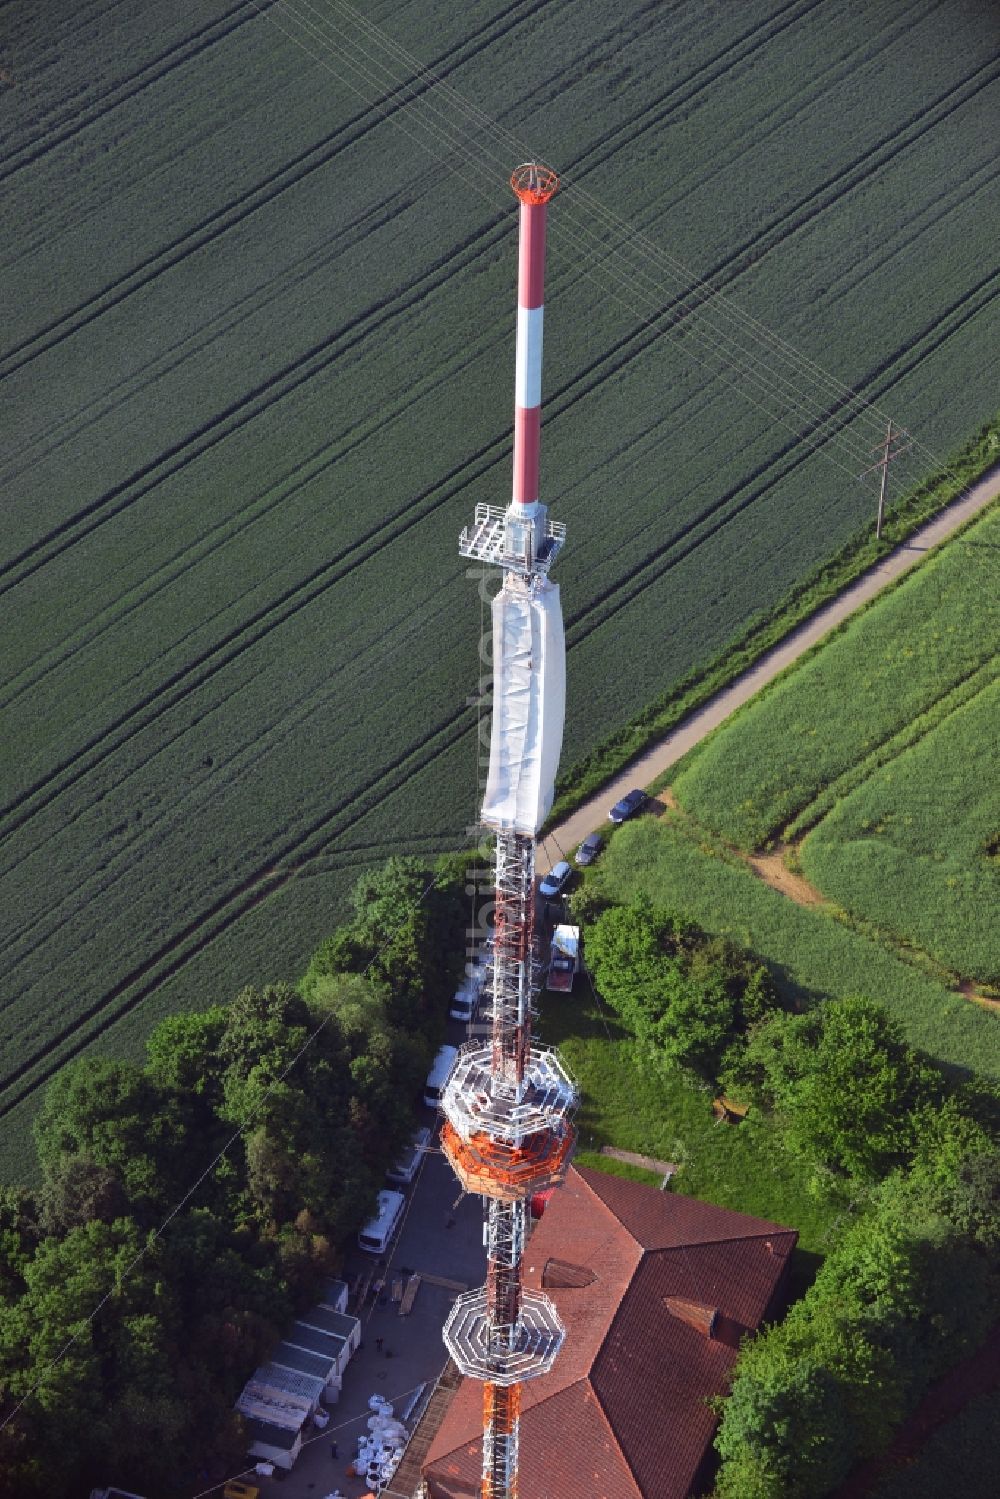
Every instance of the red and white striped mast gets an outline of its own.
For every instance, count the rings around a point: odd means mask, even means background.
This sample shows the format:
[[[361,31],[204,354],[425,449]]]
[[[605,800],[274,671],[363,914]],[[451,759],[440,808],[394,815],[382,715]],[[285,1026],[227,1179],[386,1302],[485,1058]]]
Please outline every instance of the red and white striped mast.
[[[535,162],[516,168],[510,183],[521,204],[512,501],[506,510],[482,504],[460,540],[460,555],[500,567],[504,581],[493,602],[493,710],[489,772],[481,819],[495,834],[495,910],[492,1025],[488,1046],[473,1042],[462,1048],[442,1096],[442,1147],[464,1189],[487,1200],[487,1285],[457,1299],[444,1330],[444,1341],[461,1373],[484,1383],[483,1499],[514,1499],[517,1493],[520,1385],[551,1370],[565,1332],[550,1298],[522,1285],[522,1263],[530,1196],[563,1177],[573,1148],[576,1091],[554,1051],[531,1045],[531,1020],[538,983],[534,937],[536,837],[551,807],[562,738],[565,695],[565,651],[558,589],[547,574],[565,539],[565,527],[551,522],[538,498],[544,265],[547,204],[559,185],[555,173]]]

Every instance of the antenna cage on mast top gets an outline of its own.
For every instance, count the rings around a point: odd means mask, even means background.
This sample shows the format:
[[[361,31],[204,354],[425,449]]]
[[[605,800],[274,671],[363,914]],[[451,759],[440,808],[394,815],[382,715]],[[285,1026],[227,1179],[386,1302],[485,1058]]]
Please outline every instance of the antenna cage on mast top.
[[[559,188],[559,178],[554,171],[540,163],[531,162],[522,164],[515,168],[510,180],[512,189],[521,202],[533,205],[546,204]]]

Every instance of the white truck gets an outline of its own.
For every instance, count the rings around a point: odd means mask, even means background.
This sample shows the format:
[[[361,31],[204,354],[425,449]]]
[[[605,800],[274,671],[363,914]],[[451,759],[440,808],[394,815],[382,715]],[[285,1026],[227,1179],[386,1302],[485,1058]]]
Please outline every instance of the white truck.
[[[580,932],[578,927],[564,924],[555,926],[552,937],[546,987],[550,991],[570,992],[580,964]]]

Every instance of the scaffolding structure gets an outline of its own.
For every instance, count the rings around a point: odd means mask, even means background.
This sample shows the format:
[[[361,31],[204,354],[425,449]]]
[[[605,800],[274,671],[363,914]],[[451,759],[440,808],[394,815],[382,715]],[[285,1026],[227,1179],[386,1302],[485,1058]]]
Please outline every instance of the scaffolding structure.
[[[549,521],[538,496],[542,300],[546,205],[559,185],[554,173],[533,162],[516,169],[510,183],[520,202],[520,226],[513,498],[507,510],[481,505],[458,543],[461,556],[501,568],[504,583],[494,602],[494,698],[490,769],[482,820],[495,832],[495,908],[492,1027],[488,1045],[472,1043],[461,1048],[442,1095],[441,1146],[464,1190],[486,1199],[487,1278],[485,1286],[457,1298],[444,1330],[444,1341],[459,1371],[484,1383],[482,1499],[517,1499],[521,1384],[549,1372],[564,1340],[564,1328],[549,1297],[523,1286],[522,1265],[531,1196],[563,1178],[572,1152],[577,1091],[554,1051],[532,1045],[532,1021],[540,977],[535,941],[535,838],[551,804],[562,731],[564,691],[564,650],[558,594],[547,575],[565,540],[565,527]]]

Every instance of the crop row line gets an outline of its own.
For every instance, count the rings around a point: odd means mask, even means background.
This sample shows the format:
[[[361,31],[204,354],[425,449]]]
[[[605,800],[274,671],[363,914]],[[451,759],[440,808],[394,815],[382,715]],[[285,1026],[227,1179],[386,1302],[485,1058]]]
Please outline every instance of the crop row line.
[[[267,889],[260,890],[250,897],[240,910],[236,910],[222,923],[206,935],[202,934],[202,936],[190,949],[172,959],[168,966],[149,982],[127,1002],[126,1006],[121,1007],[121,1013],[126,1013],[129,1008],[136,1004],[157,986],[173,973],[193,956],[197,950],[201,950],[201,946],[206,946],[211,941],[216,940],[217,935],[221,935],[226,926],[231,925],[232,920],[240,919],[241,914],[246,914],[247,910],[256,904],[270,892],[277,887],[274,883],[273,873],[268,876]],[[218,907],[211,907],[209,911],[196,919],[189,928],[184,929],[183,933],[169,943],[166,949],[169,953],[173,951],[179,940],[182,944],[193,930],[204,924],[204,920],[212,920],[216,912]],[[141,974],[130,974],[121,984],[107,995],[105,995],[105,1003],[114,1003],[115,998],[119,997],[133,983],[138,982],[138,977],[142,977],[147,969],[148,965],[145,965],[144,970]],[[424,762],[429,764],[444,747],[441,747],[428,756]],[[274,857],[271,853],[267,860],[267,868],[269,872],[273,869],[274,861]],[[18,1102],[18,1100],[7,1100],[3,1107],[3,1113],[13,1105],[13,1102]],[[87,1018],[93,1018],[93,1013],[97,1013],[103,1006],[100,1002],[92,1012],[88,1013]],[[160,952],[154,959],[150,959],[150,965],[161,960],[164,952]],[[288,857],[289,850],[286,848],[280,852],[278,857]],[[367,808],[363,808],[358,811],[358,817],[364,814]],[[246,881],[242,881],[239,893],[243,892],[243,887],[246,886]],[[85,1045],[85,1040],[79,1041],[79,1046]],[[44,1079],[36,1079],[35,1085]],[[349,797],[348,802],[355,799],[355,797]],[[254,876],[248,878],[252,884]],[[410,751],[415,755],[419,751]],[[322,818],[322,821],[328,821],[328,818]],[[85,1020],[85,1018],[81,1018],[81,1025]],[[445,729],[447,729],[447,721],[445,721]],[[307,853],[303,857],[310,857]],[[456,734],[450,742],[457,737]],[[315,829],[316,824],[313,824],[313,829]],[[438,731],[441,732],[441,725]],[[430,741],[424,741],[425,744]],[[351,821],[356,820],[353,817]],[[26,1066],[30,1066],[29,1062]],[[460,718],[460,715],[455,716]]]
[[[650,328],[644,332],[633,332],[619,340],[609,351],[584,369],[581,373],[560,390],[557,391],[549,406],[551,416],[557,416],[562,413],[577,400],[594,389],[611,374],[615,373],[636,357],[651,343],[659,336],[661,329],[656,325],[673,312],[673,306],[669,305],[654,322]],[[81,754],[85,754],[97,747],[106,736],[107,732],[113,733],[125,724],[135,712],[140,712],[154,701],[158,694],[154,692],[149,694],[136,706],[110,726],[108,731],[95,737],[79,750],[71,760],[63,762],[45,777],[24,791],[5,808],[3,812],[4,817],[8,818],[10,813],[20,807],[32,797],[47,786],[51,785],[53,778],[63,774],[73,766]],[[441,268],[433,267],[427,277],[423,278],[424,283],[421,287],[421,280],[410,284],[399,301],[396,310],[398,314],[405,311],[423,296],[429,288],[430,280],[434,270]],[[489,230],[479,231],[466,240],[460,250],[470,250],[470,262],[494,241],[496,232],[496,225],[492,235]],[[488,443],[472,458],[471,463],[475,464],[489,455],[492,449],[495,455],[493,462],[499,456],[499,452],[505,450],[509,439],[505,436]],[[782,449],[753,475],[748,482],[753,482],[777,462],[785,458],[794,447],[795,443],[786,443]],[[739,489],[722,496],[720,500],[705,509],[693,525],[699,525],[716,511],[728,504]],[[743,508],[768,489],[796,465],[793,464],[775,478],[757,494],[751,494],[735,511],[731,511],[725,519],[730,519]],[[197,672],[200,662],[195,662],[179,671],[164,684],[168,689],[193,671]],[[617,585],[592,601],[586,612],[588,617],[595,607],[609,599],[618,587],[623,589],[624,585]],[[139,498],[163,478],[167,474],[159,474],[152,483],[138,493],[126,499],[119,508],[124,508]],[[277,608],[302,587],[308,589],[315,580],[315,573],[294,589],[287,592],[278,603]],[[656,552],[649,562],[654,563],[675,545],[679,537],[674,537]],[[738,252],[721,266],[716,268],[716,275],[722,268],[733,269],[733,280],[739,273],[739,266],[733,267],[733,262],[740,260]],[[392,536],[387,535],[387,529],[384,524],[380,528],[367,534],[363,541],[369,541],[375,536],[394,540],[394,532]],[[33,808],[27,815],[28,817],[52,800],[52,795],[57,795],[66,787],[62,786],[43,800],[40,805]],[[237,631],[224,638],[211,654],[215,654],[220,649],[225,650],[226,645],[242,631]],[[622,607],[631,600],[640,589],[631,587],[621,601],[618,607]],[[302,374],[301,370],[297,373],[293,385],[289,388],[295,388],[304,379],[309,377],[316,370],[309,370],[306,374]],[[188,455],[184,462],[190,461],[191,457],[198,455],[214,442],[220,440],[219,434],[212,436],[212,441],[204,444],[197,453]],[[135,476],[131,476],[130,480],[123,481],[111,494],[123,492],[134,480]],[[469,476],[470,480],[481,476],[492,465],[487,463],[485,467],[478,467],[474,473]],[[25,821],[27,817],[21,817],[6,829],[6,833],[12,832]],[[265,607],[250,623],[251,629],[262,617],[271,611]],[[174,451],[180,452],[192,440],[188,438],[175,445]],[[455,268],[454,260],[449,260],[445,268],[446,274],[450,274]],[[655,575],[648,577],[643,586],[648,586],[665,569],[661,569]],[[315,351],[309,351],[298,363],[300,364],[308,359],[316,357]],[[280,373],[270,381],[265,383],[264,390],[269,385],[275,385],[281,377]],[[577,624],[585,617],[582,613],[570,621],[571,626]],[[67,784],[72,784],[79,779],[79,775],[86,772],[72,774]],[[337,349],[336,353],[323,360],[323,364],[328,363],[330,358],[337,357],[345,350]],[[717,526],[699,539],[698,544],[720,528]],[[404,508],[411,510],[411,518],[404,529],[415,523],[415,518],[412,517],[412,505]],[[244,412],[236,426],[241,425],[250,418]],[[482,234],[486,236],[486,244],[480,243],[476,248],[476,242]],[[433,494],[433,489],[424,492],[420,499],[426,499]],[[347,551],[339,559],[333,559],[333,565],[338,563],[351,553]],[[336,578],[332,577],[328,579],[328,583],[339,580],[339,576],[343,576],[343,571],[339,571]],[[591,624],[590,629],[596,628],[598,623],[604,623],[606,618],[611,616],[606,617]],[[163,461],[161,457],[155,464],[147,465],[148,470],[156,467]],[[345,347],[352,347],[358,342],[360,338],[356,337]],[[366,314],[354,322],[355,326],[365,320]],[[367,327],[361,337],[366,336],[367,332],[374,331],[372,327]],[[683,555],[687,555],[695,547],[692,545],[686,549]],[[693,528],[689,526],[681,534],[681,538]],[[397,512],[396,516],[390,517],[390,521],[398,519],[401,512]],[[682,559],[678,557],[671,560],[669,566]],[[367,559],[363,557],[357,557],[354,564]],[[199,677],[194,685],[200,685],[204,677]],[[591,631],[577,633],[577,639],[583,638],[583,634]],[[213,423],[205,424],[209,428],[220,418],[214,418]],[[177,464],[168,472],[173,472],[182,464]],[[282,623],[285,616],[274,621],[274,623]],[[597,378],[588,378],[593,374],[599,370]],[[100,755],[94,763],[98,763],[105,755]],[[819,209],[813,209],[809,216],[813,216]],[[875,374],[886,368],[884,363]],[[619,353],[625,354],[623,358],[615,358]],[[289,392],[285,390],[280,392],[278,397]],[[86,770],[92,769],[94,765],[87,765]],[[244,403],[237,403],[236,411]],[[453,476],[445,476],[445,483]],[[120,748],[120,743],[116,743],[113,748]],[[572,394],[567,400],[567,394],[570,390]],[[246,399],[253,399],[256,392]],[[803,226],[799,222],[795,227],[799,228]],[[227,660],[220,664],[228,664],[229,655]],[[634,583],[635,575],[629,581]],[[325,346],[321,344],[320,348],[321,352]],[[804,461],[804,457],[800,457],[799,462]],[[862,388],[867,387],[867,380]],[[222,435],[230,435],[228,431]],[[74,536],[73,541],[80,538]],[[316,571],[325,571],[328,569],[321,569]],[[649,563],[644,570],[648,570]],[[462,470],[457,469],[456,474]],[[352,329],[352,324],[347,326]],[[376,322],[375,327],[380,326]],[[447,497],[451,497],[452,491]],[[352,550],[360,550],[356,547]],[[105,753],[111,753],[110,749]],[[204,428],[198,430],[203,432]]]
[[[906,230],[897,237],[880,240],[877,250],[863,260],[852,266],[849,272],[830,287],[824,299],[828,305],[847,295],[872,275],[912,248],[933,227],[967,205],[970,201],[1000,178],[1000,167],[992,157],[970,173],[964,174],[952,192],[945,193],[906,226]]]
[[[966,79],[944,90],[936,99],[917,110],[896,129],[858,155],[728,253],[700,279],[698,286],[675,297],[665,310],[683,304],[675,324],[697,316],[702,307],[712,302],[722,288],[733,284],[741,271],[751,268],[791,235],[799,233],[850,191],[854,190],[895,156],[912,147],[923,136],[1000,77],[1000,62],[993,58]],[[819,428],[852,401],[851,393],[844,391],[817,415],[812,425]],[[637,288],[648,300],[656,288]],[[634,145],[635,134],[627,142]]]
[[[376,207],[365,207],[316,245],[287,263],[279,280],[268,276],[183,334],[130,373],[110,382],[70,412],[56,412],[47,427],[39,427],[19,445],[12,444],[5,455],[7,462],[0,470],[0,482],[9,485],[36,465],[39,449],[43,458],[49,458],[56,449],[104,420],[212,345],[214,341],[235,330],[275,302],[306,285],[312,277],[414,206],[410,185],[382,198]]]
[[[83,328],[164,273],[178,266],[187,256],[204,247],[301,182],[313,172],[324,167],[407,105],[408,99],[390,99],[378,100],[356,112],[342,125],[296,155],[243,192],[192,225],[160,249],[28,337],[8,349],[0,361],[0,378],[12,373]],[[532,9],[531,0],[516,0],[499,19],[488,23],[433,64],[439,74],[447,76],[520,22],[520,12]],[[427,86],[402,84],[423,93]]]
[[[178,818],[197,824],[204,798],[220,795],[220,785],[236,785],[272,756],[281,743],[302,734],[309,738],[308,722],[322,712],[335,692],[345,684],[352,698],[358,676],[372,680],[377,673],[376,657],[391,643],[404,646],[412,627],[438,624],[449,613],[447,604],[436,592],[418,609],[406,615],[309,686],[294,702],[285,700],[268,724],[259,723],[238,749],[214,766],[211,784],[197,782],[170,800],[168,809],[134,827],[129,816],[105,835],[112,840],[128,835],[100,865],[41,910],[33,906],[18,929],[11,928],[4,939],[9,995],[11,974],[46,944],[83,904],[104,898],[121,879],[130,877],[135,862],[131,857],[138,843],[156,841],[158,825],[175,823]],[[239,697],[253,677],[244,673],[226,683],[224,690],[193,719],[159,735],[144,758],[133,757],[126,770],[115,777],[115,792],[121,796],[128,784],[176,744],[208,714],[217,714],[231,698]],[[61,818],[47,835],[6,865],[5,874],[10,875],[27,860],[41,856],[49,842],[58,841],[66,829]],[[427,662],[411,674],[411,684],[424,674],[433,674],[433,662]],[[85,809],[76,809],[73,820],[104,798],[100,789]]]
[[[9,1070],[0,1087],[0,1118],[6,1115],[87,1045],[107,1026],[121,1019],[244,916],[304,871],[304,867],[327,848],[331,826],[353,803],[356,809],[336,828],[334,836],[359,822],[379,799],[401,788],[414,773],[424,769],[474,728],[470,710],[465,704],[445,716],[415,749],[411,747],[332,808],[312,820],[302,832],[271,853],[257,867],[196,916],[93,1003],[50,1037],[35,1055]],[[81,1037],[81,1030],[103,1015],[102,1025]],[[124,1002],[109,1016],[108,1008],[124,997]],[[27,1088],[15,1088],[31,1074]],[[355,806],[362,796],[368,798],[363,806]]]
[[[17,149],[0,169],[0,182],[5,181],[99,121],[103,116],[191,61],[274,4],[278,0],[240,0],[220,17],[188,35],[180,42],[160,53],[134,73],[115,84],[89,106],[81,110],[72,109],[48,123],[40,133]]]
[[[468,475],[462,486],[481,477],[492,464],[481,461],[510,440],[506,437],[494,439],[389,516],[384,516],[334,558],[329,559],[226,635],[202,656],[180,669],[78,750],[72,759],[65,761],[13,798],[0,813],[9,824],[10,815],[51,784],[53,778],[72,768],[78,758],[96,747],[108,736],[127,724],[132,717],[152,705],[163,692],[169,690],[213,658],[225,657],[224,664],[231,658],[228,648],[246,637],[238,646],[239,650],[261,637],[253,632],[269,616],[273,616],[267,628],[271,628],[308,603],[333,582],[337,581],[361,561],[375,555],[384,545],[405,533],[423,515],[415,513],[429,500],[433,500],[432,509],[450,499],[456,491],[448,485],[465,471]],[[383,324],[391,316],[401,316],[425,294],[422,277],[408,287],[408,298],[379,320]],[[325,362],[338,358],[349,348],[355,346],[365,334],[355,331],[349,343],[336,349]],[[437,275],[443,280],[455,271],[454,257],[448,257],[446,263],[435,268]],[[231,432],[215,435],[199,449],[199,453],[185,458],[186,463]],[[24,821],[23,816],[7,826],[1,836],[5,837]],[[286,481],[281,482],[280,498],[287,496]],[[146,492],[167,475],[162,475],[141,492]],[[141,496],[137,494],[125,501],[123,508]],[[208,678],[200,675],[194,685],[199,685]],[[305,376],[298,373],[295,383],[299,384]],[[339,450],[328,462],[343,456]],[[120,491],[128,486],[126,482],[116,488]],[[208,675],[219,669],[217,662]],[[433,499],[444,488],[445,494]],[[114,745],[114,750],[121,747],[121,741]],[[238,426],[250,417],[244,416]],[[318,591],[314,585],[322,582]]]
[[[115,499],[122,495],[128,486],[145,476],[155,464],[161,463],[168,459],[179,451],[183,444],[197,438],[206,428],[198,429],[181,442],[172,446],[152,464],[146,466],[130,476],[94,501],[73,517],[65,521],[27,548],[4,564],[0,571],[0,576],[21,566],[37,556],[38,552],[48,546],[55,549],[43,559],[49,561],[49,555],[56,555],[63,550],[66,543],[58,544],[70,529],[75,526],[80,527],[87,520],[96,513],[101,514],[103,519],[107,519],[121,511],[125,507],[121,505],[114,505]],[[284,370],[280,371],[262,386],[257,386],[243,401],[252,401],[264,390],[287,377],[289,373],[308,359],[319,352],[325,346],[319,345],[308,351],[290,366],[286,366]],[[713,268],[709,273],[708,279],[714,280],[722,275],[724,271],[738,264],[742,256],[746,255],[748,251],[762,236],[758,236],[746,242]],[[794,210],[781,216],[770,224],[762,233],[777,236],[776,240],[785,237],[789,231],[788,223]],[[231,205],[227,205],[226,209],[221,211],[220,215],[213,216],[208,222],[214,224],[206,239],[214,238],[217,234],[224,232],[228,225],[220,227],[220,218],[230,212]],[[272,179],[266,179],[266,182],[272,182],[274,177],[286,176],[289,171],[301,164],[303,157],[308,157],[313,152],[301,153],[289,167],[283,168],[279,174],[272,174]],[[223,419],[237,409],[239,402],[227,408],[209,423],[206,427],[219,420]],[[179,256],[175,256],[175,263],[202,245],[193,245],[189,243]],[[27,569],[18,575],[15,581],[20,581],[37,569],[33,566]],[[163,253],[170,254],[176,246],[184,240],[192,238],[190,233],[177,241]],[[681,315],[690,316],[694,310],[693,306],[688,306]],[[92,309],[86,320],[100,315],[100,312]],[[275,191],[282,191],[291,184],[286,181]],[[670,306],[675,307],[682,298],[678,296]],[[852,163],[846,171],[851,171],[856,167],[857,163]],[[91,525],[79,534],[88,534],[92,527]],[[8,583],[0,587],[0,593],[12,584]],[[79,535],[74,535],[69,544],[81,538]],[[121,290],[119,298],[128,294],[128,291]],[[599,153],[595,151],[592,155],[598,160],[600,159]],[[237,203],[244,202],[248,195],[244,195],[243,199],[236,200]],[[932,106],[928,113],[929,118],[936,106]],[[809,202],[809,197],[801,202],[804,204]],[[484,233],[489,234],[489,225]],[[269,196],[274,196],[276,192],[272,191]],[[812,213],[820,211],[817,207]],[[256,194],[260,189],[252,190]],[[635,136],[628,136],[629,141]],[[342,144],[335,149],[342,149]],[[337,337],[342,335],[336,334],[331,337]],[[151,274],[159,274],[158,270]],[[834,177],[830,182],[837,181]],[[201,226],[196,226],[196,232]],[[306,170],[313,170],[312,166]],[[370,124],[367,128],[373,128]],[[300,171],[299,176],[304,175]],[[313,166],[319,164],[314,162]],[[467,239],[466,244],[470,243]],[[689,295],[685,292],[684,296]],[[328,137],[328,141],[332,138]],[[760,254],[756,258],[760,258]]]
[[[46,654],[36,656],[30,664],[6,679],[6,696],[0,697],[0,712],[10,708],[23,694],[39,684],[51,672],[63,666],[86,647],[96,642],[108,629],[125,620],[184,573],[256,523],[305,484],[344,457],[368,437],[386,417],[402,413],[420,397],[411,389],[403,400],[378,414],[356,422],[333,443],[324,444],[304,458],[254,500],[215,524],[191,542],[187,543],[132,589],[118,595],[111,605],[87,620],[87,624],[56,643]],[[308,472],[308,478],[297,481],[298,475]]]
[[[356,315],[177,440],[0,567],[0,595],[9,591],[105,522],[116,517],[156,487],[258,415],[362,343],[370,334],[382,331],[388,322],[415,307],[431,288],[444,283],[463,264],[467,254],[481,253],[504,231],[498,214],[493,221],[444,253],[396,294]]]
[[[629,575],[628,586],[612,585],[592,600],[585,612],[568,620],[567,637],[574,645],[603,625],[736,516],[806,462],[811,453],[794,453],[798,443],[791,441],[708,507],[681,532],[654,551],[643,565]],[[916,339],[879,363],[863,380],[855,383],[855,392],[870,392],[874,400],[896,385],[995,299],[1000,291],[1000,271],[994,271],[952,304],[945,314],[927,327]],[[767,474],[783,459],[790,460],[757,489],[744,498],[676,555],[670,555],[678,542]],[[592,615],[599,604],[613,601],[613,606],[597,620]],[[587,628],[573,629],[585,619]]]

